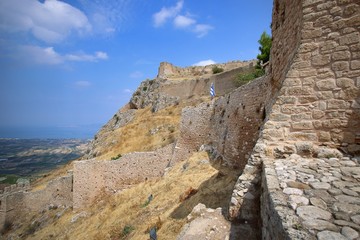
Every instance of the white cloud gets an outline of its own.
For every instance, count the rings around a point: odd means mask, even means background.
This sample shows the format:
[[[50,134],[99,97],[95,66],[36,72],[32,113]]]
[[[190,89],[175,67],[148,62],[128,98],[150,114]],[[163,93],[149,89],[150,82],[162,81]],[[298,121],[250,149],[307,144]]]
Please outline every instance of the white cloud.
[[[132,72],[130,75],[131,78],[140,78],[144,76],[144,74],[143,73],[139,71],[134,71],[136,72]]]
[[[204,24],[197,24],[193,30],[193,32],[195,32],[196,33],[198,38],[204,37],[204,36],[208,34],[209,31],[213,29],[214,28],[210,25]]]
[[[0,29],[7,32],[30,32],[36,39],[49,43],[57,43],[62,41],[68,37],[71,33],[75,32],[81,35],[91,31],[91,26],[88,19],[82,11],[64,2],[56,0],[46,0],[43,2],[36,0],[29,0],[25,1],[21,0],[12,0],[10,1],[0,1]]]
[[[86,88],[92,85],[91,84],[89,81],[78,81],[74,83],[76,87],[82,88]]]
[[[181,15],[179,15],[175,17],[174,22],[175,27],[181,28],[185,28],[190,26],[196,23],[197,22],[193,19],[189,17]]]
[[[125,24],[132,16],[137,8],[137,3],[144,4],[143,1],[137,0],[118,0],[114,1],[104,0],[79,0],[90,21],[93,28],[93,32],[100,34],[111,35],[118,31],[125,26]]]
[[[180,29],[188,30],[196,34],[197,37],[199,38],[203,37],[208,34],[209,31],[213,29],[212,25],[206,24],[199,24],[188,12],[186,15],[180,14],[184,4],[184,0],[181,0],[177,2],[176,6],[170,7],[168,8],[164,7],[158,12],[153,15],[154,28],[155,27],[159,27],[165,24],[168,20],[172,19],[174,27]]]
[[[192,65],[195,66],[205,66],[209,65],[216,64],[216,62],[210,59],[206,60],[200,61]]]
[[[183,7],[184,0],[181,0],[177,2],[177,3],[174,7],[170,7],[168,8],[164,7],[158,12],[153,15],[154,26],[157,27],[159,27],[165,24],[167,20],[168,20],[175,17],[181,10]]]
[[[87,54],[83,53],[71,54],[67,54],[64,56],[64,60],[73,61],[80,61],[91,62],[95,62],[99,60],[104,60],[108,59],[108,57],[106,53],[102,52],[95,52],[95,54]]]
[[[104,60],[108,59],[107,53],[103,52],[96,52],[93,54],[78,53],[72,54],[65,54],[63,55],[55,51],[53,47],[42,47],[30,45],[23,45],[18,47],[15,56],[19,60],[27,62],[31,64],[48,65],[56,65],[64,63],[68,61],[87,62],[96,62],[100,60]]]
[[[54,47],[47,47],[43,48],[36,46],[25,45],[19,47],[17,53],[17,57],[26,62],[43,65],[55,65],[63,63],[63,57],[56,52],[53,48]]]

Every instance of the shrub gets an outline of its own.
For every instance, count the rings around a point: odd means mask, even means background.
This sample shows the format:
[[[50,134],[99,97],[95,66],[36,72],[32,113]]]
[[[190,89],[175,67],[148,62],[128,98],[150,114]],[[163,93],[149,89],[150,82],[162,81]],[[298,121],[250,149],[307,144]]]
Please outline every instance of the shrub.
[[[263,69],[253,69],[255,70],[249,73],[243,73],[238,75],[235,80],[236,85],[239,86],[243,85],[251,81],[252,80],[262,76],[266,73],[265,72]]]
[[[111,158],[111,160],[116,160],[122,157],[122,156],[123,155],[119,154],[116,156]]]
[[[122,230],[121,234],[120,235],[121,239],[123,239],[128,236],[131,232],[135,230],[135,228],[131,225],[126,225]]]
[[[213,74],[215,74],[220,73],[224,71],[224,69],[217,66],[214,66],[212,69]]]
[[[146,86],[144,87],[143,88],[144,93],[146,90],[147,92],[147,87]]]

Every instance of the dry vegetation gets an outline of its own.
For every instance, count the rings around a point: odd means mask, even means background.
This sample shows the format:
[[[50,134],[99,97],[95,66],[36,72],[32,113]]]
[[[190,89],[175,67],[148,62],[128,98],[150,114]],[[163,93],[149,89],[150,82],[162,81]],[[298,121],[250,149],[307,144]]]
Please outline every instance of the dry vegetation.
[[[59,218],[55,221],[56,215],[61,209],[50,210],[35,217],[30,222],[41,222],[34,226],[30,225],[25,225],[17,230],[17,235],[21,232],[28,234],[26,239],[139,239],[143,240],[149,238],[149,229],[156,225],[159,239],[175,239],[186,222],[186,216],[190,213],[194,206],[201,202],[212,208],[226,207],[237,175],[214,168],[209,162],[207,153],[200,152],[194,154],[188,161],[179,163],[175,166],[162,178],[141,183],[116,195],[107,195],[99,196],[98,200],[90,207],[84,210],[87,216],[83,218],[79,218],[75,223],[71,223],[71,219],[78,214],[69,209]],[[188,192],[191,188],[197,191],[185,200],[181,201]],[[153,201],[147,202],[149,194],[153,194]],[[36,219],[46,218],[45,224]]]

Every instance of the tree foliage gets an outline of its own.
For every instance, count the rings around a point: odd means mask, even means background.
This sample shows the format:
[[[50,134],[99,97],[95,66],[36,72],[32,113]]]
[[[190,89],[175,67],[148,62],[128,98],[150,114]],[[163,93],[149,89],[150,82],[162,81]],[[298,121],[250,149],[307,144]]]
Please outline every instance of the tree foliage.
[[[261,36],[258,42],[260,44],[259,51],[260,49],[260,54],[257,55],[258,63],[257,62],[257,67],[261,67],[260,62],[261,64],[261,60],[264,63],[268,62],[270,57],[270,52],[272,44],[272,39],[270,35],[269,35],[264,31]]]

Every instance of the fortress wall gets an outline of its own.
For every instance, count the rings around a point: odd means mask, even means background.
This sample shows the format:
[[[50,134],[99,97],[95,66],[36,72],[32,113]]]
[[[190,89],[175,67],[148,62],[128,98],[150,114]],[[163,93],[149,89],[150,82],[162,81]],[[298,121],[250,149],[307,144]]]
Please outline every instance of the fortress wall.
[[[275,155],[276,147],[281,142],[288,146],[290,151],[302,154],[302,149],[293,143],[298,141],[310,142],[315,145],[322,145],[338,148],[342,147],[352,153],[360,153],[360,53],[360,21],[359,4],[354,1],[304,1],[302,5],[302,28],[299,32],[302,40],[289,70],[286,74],[286,78],[274,105],[268,121],[265,125],[263,133],[263,140],[269,146],[274,146],[271,150]],[[292,19],[292,14],[287,15],[285,10],[285,18]],[[275,5],[281,5],[282,1],[275,1]]]
[[[18,186],[17,188],[13,187],[13,191],[7,191],[1,196],[0,219],[0,227],[7,221],[11,223],[21,220],[21,217],[30,212],[37,212],[48,208],[50,204],[57,206],[61,206],[72,207],[72,175],[69,175],[50,181],[43,189],[35,191],[30,191],[29,185],[25,185],[21,188]]]
[[[289,223],[296,223],[297,216],[289,206],[289,198],[280,192],[271,188],[279,183],[273,164],[276,159],[288,159],[293,152],[314,162],[313,157],[318,157],[324,148],[329,153],[328,157],[335,157],[338,152],[330,148],[337,148],[352,154],[360,155],[360,109],[359,105],[360,101],[360,3],[355,0],[344,1],[340,0],[313,0],[295,1],[275,0],[273,15],[273,35],[274,41],[271,58],[271,72],[274,84],[279,90],[275,97],[274,105],[270,108],[269,114],[261,135],[246,166],[243,174],[239,177],[232,195],[230,210],[231,217],[242,217],[241,213],[248,210],[243,204],[241,193],[248,192],[257,197],[261,193],[252,186],[260,183],[260,168],[263,164],[262,201],[263,239],[298,239],[300,235],[304,239],[314,238],[305,230],[298,229]],[[293,48],[293,54],[283,54],[286,50],[286,46],[279,43],[285,43]],[[294,23],[299,24],[297,32],[292,32]],[[278,64],[285,61],[288,65]]]
[[[25,193],[24,196],[25,207],[31,211],[37,211],[48,208],[49,204],[56,206],[63,206],[72,207],[72,192],[73,190],[72,185],[73,177],[70,173],[69,175],[57,178],[57,179],[50,181],[44,189],[36,191],[28,192]]]
[[[164,78],[162,79],[173,78],[184,78],[188,77],[193,78],[194,76],[198,76],[206,74],[212,74],[212,67],[217,66],[224,69],[224,71],[228,71],[236,68],[243,67],[249,65],[251,62],[255,62],[253,61],[233,61],[231,62],[219,64],[215,64],[204,66],[199,66],[183,67],[185,68],[174,66],[173,64],[166,62],[161,62],[158,71],[158,78]]]
[[[85,207],[93,201],[104,191],[113,193],[126,188],[134,184],[145,181],[148,179],[163,176],[165,169],[169,164],[171,156],[173,152],[174,144],[171,144],[154,152],[138,152],[126,154],[117,160],[107,161],[98,161],[94,160],[80,161],[75,162],[74,169],[74,178],[73,189],[74,187],[73,199],[74,209]]]
[[[265,118],[265,104],[270,98],[270,77],[263,77],[243,86],[224,96],[212,101],[211,103],[203,103],[195,107],[188,107],[183,109],[180,127],[180,137],[177,143],[174,156],[172,163],[186,159],[192,151],[197,151],[203,144],[213,146],[227,164],[237,168],[243,169],[258,137],[260,128]]]
[[[249,65],[240,67],[224,72],[217,74],[212,75],[207,78],[194,79],[188,80],[178,80],[174,81],[170,79],[160,86],[160,92],[171,96],[175,96],[181,99],[185,99],[192,96],[208,96],[211,84],[214,83],[215,88],[217,96],[221,96],[228,93],[237,88],[235,81],[236,77],[238,74],[250,72],[252,69],[253,71],[254,64],[249,62]]]

